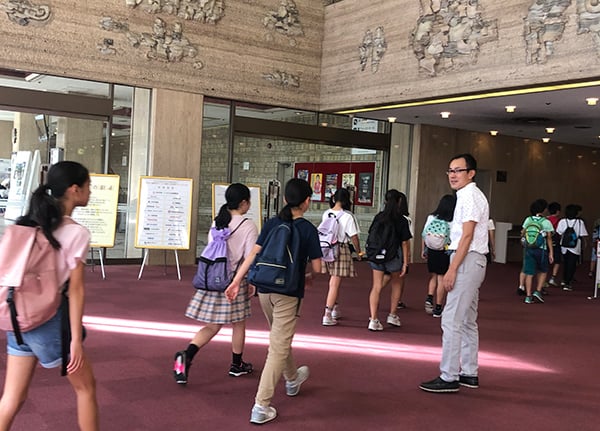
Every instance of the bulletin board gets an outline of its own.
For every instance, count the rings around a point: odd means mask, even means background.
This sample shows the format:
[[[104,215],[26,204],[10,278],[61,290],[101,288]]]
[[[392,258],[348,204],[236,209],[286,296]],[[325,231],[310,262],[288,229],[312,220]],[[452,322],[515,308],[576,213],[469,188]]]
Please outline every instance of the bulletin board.
[[[373,205],[375,162],[349,162],[327,163],[315,163],[308,162],[304,163],[295,163],[294,169],[295,177],[303,179],[310,183],[313,190],[312,200],[321,202],[328,201],[338,188],[353,186],[355,189],[355,205],[369,206]]]
[[[262,211],[260,186],[256,186],[246,185],[250,189],[251,197],[250,196],[251,204],[250,208],[245,216],[253,221],[260,232],[262,225]],[[226,203],[225,196],[225,192],[229,184],[227,183],[212,183],[212,218],[214,219],[222,205]]]
[[[90,186],[91,192],[88,204],[84,207],[76,207],[72,215],[73,219],[88,229],[91,235],[90,246],[93,248],[109,248],[114,246],[115,239],[119,186],[120,179],[119,175],[110,175],[90,174]]]
[[[136,224],[135,247],[140,248],[171,249],[175,250],[182,249],[186,250],[190,248],[192,197],[192,179],[178,178],[141,176],[139,184],[139,195]]]

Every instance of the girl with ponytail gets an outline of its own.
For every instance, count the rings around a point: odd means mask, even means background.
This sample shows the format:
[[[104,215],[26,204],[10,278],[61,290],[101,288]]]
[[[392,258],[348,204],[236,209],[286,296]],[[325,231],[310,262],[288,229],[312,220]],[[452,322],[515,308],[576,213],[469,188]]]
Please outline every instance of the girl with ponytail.
[[[232,359],[229,371],[230,376],[238,377],[252,372],[253,368],[251,363],[244,362],[242,358],[245,341],[245,320],[250,317],[250,299],[254,294],[254,288],[248,286],[244,279],[240,288],[240,294],[235,301],[230,303],[223,292],[197,289],[186,310],[186,317],[206,323],[193,337],[186,349],[175,353],[173,372],[175,380],[178,384],[187,384],[188,374],[193,359],[200,349],[207,344],[220,330],[224,324],[232,324]],[[258,235],[257,228],[253,221],[245,217],[250,207],[250,189],[243,184],[234,183],[227,188],[225,194],[226,203],[222,205],[212,225],[218,230],[228,228],[231,233],[227,243],[227,261],[231,271],[235,271],[236,267],[249,255]],[[209,243],[213,240],[209,231]]]
[[[99,427],[95,380],[90,362],[83,349],[84,331],[82,321],[84,302],[84,269],[86,256],[89,248],[90,232],[70,218],[75,207],[87,205],[90,194],[90,179],[88,170],[78,162],[62,161],[50,167],[47,177],[47,183],[37,188],[30,199],[28,212],[16,221],[18,225],[39,226],[56,251],[57,257],[56,277],[61,286],[68,281],[69,310],[68,317],[70,330],[69,361],[66,366],[67,376],[76,394],[78,423],[81,430],[96,431]],[[9,429],[14,419],[26,400],[29,387],[38,361],[45,368],[54,368],[62,365],[61,344],[61,325],[62,313],[60,309],[55,316],[43,325],[22,334],[24,344],[17,343],[13,332],[7,331],[7,361],[4,390],[0,403],[0,430]]]
[[[309,376],[309,370],[307,366],[297,368],[291,350],[291,346],[304,292],[306,264],[310,261],[313,273],[321,272],[321,260],[322,256],[318,234],[315,226],[303,217],[310,205],[311,187],[305,180],[294,178],[287,182],[285,188],[285,205],[277,216],[266,222],[252,250],[240,268],[235,278],[225,292],[230,301],[235,301],[240,291],[240,283],[264,244],[269,232],[285,222],[294,224],[294,234],[298,233],[300,237],[299,255],[291,257],[300,263],[301,275],[295,297],[271,292],[259,286],[258,293],[262,309],[270,327],[269,347],[266,362],[263,369],[250,418],[250,423],[261,424],[274,420],[278,413],[270,404],[277,384],[283,374],[286,381],[286,395],[291,396],[297,395],[301,385]]]

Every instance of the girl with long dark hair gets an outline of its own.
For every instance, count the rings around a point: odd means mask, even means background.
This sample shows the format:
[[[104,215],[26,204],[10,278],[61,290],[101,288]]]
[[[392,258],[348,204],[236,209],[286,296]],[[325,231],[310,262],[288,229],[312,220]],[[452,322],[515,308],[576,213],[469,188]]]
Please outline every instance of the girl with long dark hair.
[[[69,360],[66,366],[67,377],[76,394],[78,423],[81,430],[94,431],[99,430],[98,411],[96,396],[96,385],[91,363],[83,349],[84,329],[82,323],[84,303],[84,271],[86,255],[89,249],[90,235],[88,230],[71,219],[71,215],[75,207],[87,205],[90,194],[90,179],[88,170],[78,162],[64,161],[51,166],[47,175],[47,183],[37,188],[31,198],[28,212],[17,220],[18,225],[39,226],[56,251],[57,261],[56,273],[58,282],[62,285],[68,281],[68,292],[69,300],[68,315],[70,331]],[[25,401],[38,362],[45,368],[59,367],[62,363],[61,346],[61,326],[62,312],[58,311],[51,320],[36,328],[22,334],[24,343],[19,345],[12,330],[7,332],[7,360],[4,389],[0,404],[0,429],[8,430]]]
[[[173,372],[175,380],[178,384],[186,384],[190,367],[193,359],[200,349],[208,343],[220,330],[224,324],[232,324],[232,360],[229,370],[229,376],[238,377],[252,372],[253,368],[251,363],[244,362],[242,358],[245,341],[245,323],[251,312],[250,299],[254,294],[254,288],[248,285],[245,280],[240,280],[240,293],[234,302],[229,302],[223,292],[198,289],[192,298],[186,310],[186,317],[206,323],[194,336],[186,349],[175,353]],[[258,235],[257,228],[253,221],[245,217],[250,207],[250,189],[243,184],[234,183],[227,188],[225,194],[226,203],[222,205],[212,225],[218,230],[228,229],[231,234],[227,241],[227,259],[230,271],[234,271],[244,259],[250,253]],[[209,231],[209,242],[213,240]]]

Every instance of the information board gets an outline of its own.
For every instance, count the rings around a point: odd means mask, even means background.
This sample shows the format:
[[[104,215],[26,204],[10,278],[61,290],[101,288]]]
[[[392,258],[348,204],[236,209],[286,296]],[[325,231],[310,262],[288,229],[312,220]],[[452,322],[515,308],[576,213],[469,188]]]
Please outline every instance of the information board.
[[[87,207],[76,207],[72,214],[72,218],[89,230],[91,234],[91,239],[90,246],[93,248],[110,247],[114,247],[116,227],[119,187],[120,178],[119,175],[90,174],[90,178],[91,182],[90,186],[91,192],[89,201]]]
[[[178,178],[142,176],[139,183],[139,197],[136,224],[135,247],[139,248],[174,249],[190,249],[192,197],[192,179]]]
[[[262,211],[260,186],[252,186],[248,185],[251,195],[251,203],[249,211],[247,212],[245,216],[253,221],[260,231],[262,227]],[[225,183],[212,183],[212,218],[214,219],[222,205],[226,203],[225,192],[229,184]]]

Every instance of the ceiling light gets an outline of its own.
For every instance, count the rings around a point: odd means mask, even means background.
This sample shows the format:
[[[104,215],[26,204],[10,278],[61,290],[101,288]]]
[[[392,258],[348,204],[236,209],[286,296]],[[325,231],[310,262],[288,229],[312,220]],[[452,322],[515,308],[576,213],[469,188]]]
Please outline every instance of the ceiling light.
[[[549,143],[550,139],[551,138],[545,137],[543,138],[542,139],[543,143]]]
[[[495,136],[499,135],[498,134],[498,131],[496,130],[490,130],[490,135]]]
[[[509,106],[505,106],[505,108],[506,112],[511,113],[515,112],[516,108],[516,106],[512,105],[507,105]]]
[[[395,117],[388,117],[387,120],[388,118],[388,122],[393,123],[395,122],[397,118]]]
[[[548,127],[544,130],[546,130],[546,133],[550,134],[554,133],[555,129],[556,128],[550,127]]]
[[[445,119],[449,118],[451,114],[451,113],[447,111],[442,111],[444,112],[440,112],[441,117]]]
[[[328,125],[328,123],[326,122],[322,122],[321,125],[323,127],[327,127]]]
[[[596,105],[599,99],[594,97],[589,97],[591,98],[586,98],[586,100],[587,104],[591,106]]]

